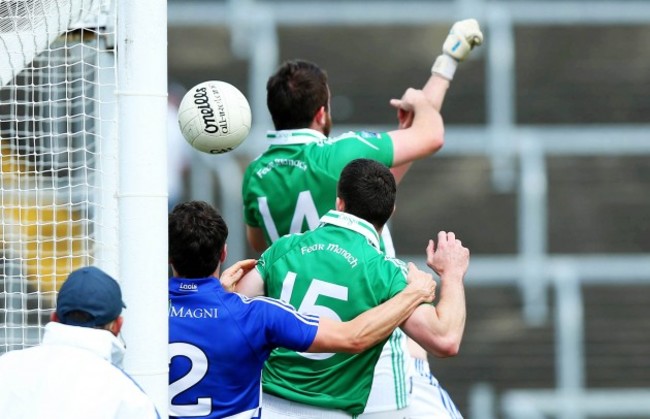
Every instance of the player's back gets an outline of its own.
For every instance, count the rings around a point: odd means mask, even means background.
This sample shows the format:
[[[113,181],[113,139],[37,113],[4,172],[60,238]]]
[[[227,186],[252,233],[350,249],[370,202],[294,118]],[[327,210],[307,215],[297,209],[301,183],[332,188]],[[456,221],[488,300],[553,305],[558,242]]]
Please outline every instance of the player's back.
[[[245,217],[247,224],[264,229],[267,242],[272,242],[285,234],[305,231],[317,227],[320,216],[334,207],[336,196],[336,183],[340,172],[335,174],[329,172],[327,166],[320,161],[327,157],[319,147],[311,144],[304,146],[273,146],[263,155],[259,157],[248,167],[244,179],[243,198],[245,209]]]
[[[240,295],[224,293],[215,277],[188,281],[172,278],[170,282],[169,320],[170,382],[170,417],[187,417],[204,416],[214,418],[225,417],[247,411],[253,411],[258,408],[257,399],[259,388],[257,381],[263,363],[271,348],[261,345],[253,339],[256,335],[254,318],[250,318],[249,306],[242,304]]]
[[[269,133],[271,146],[248,166],[244,176],[242,191],[245,221],[248,226],[263,228],[266,242],[270,244],[283,235],[301,232],[316,228],[320,217],[330,210],[335,208],[337,183],[342,170],[349,161],[361,157],[373,158],[387,165],[392,163],[392,143],[388,135],[363,132],[350,132],[331,139],[314,130],[305,129],[273,132]]]
[[[325,225],[307,233],[282,237],[261,256],[259,269],[269,296],[278,297],[290,303],[301,312],[308,312],[344,321],[350,320],[359,314],[382,303],[393,296],[405,286],[405,266],[399,261],[385,256],[379,249],[379,238],[373,227],[364,221],[336,211],[331,211],[323,218]],[[302,403],[344,410],[354,414],[361,413],[365,405],[372,381],[373,370],[382,347],[379,345],[361,354],[303,354],[280,349],[273,352],[265,367],[263,378],[265,392]]]
[[[239,418],[259,418],[260,372],[272,349],[282,345],[306,349],[312,342],[316,332],[318,322],[303,327],[304,320],[290,308],[268,298],[248,298],[238,294],[226,292],[215,277],[197,279],[171,278],[169,282],[169,295],[170,417],[192,417],[223,418],[235,415]]]

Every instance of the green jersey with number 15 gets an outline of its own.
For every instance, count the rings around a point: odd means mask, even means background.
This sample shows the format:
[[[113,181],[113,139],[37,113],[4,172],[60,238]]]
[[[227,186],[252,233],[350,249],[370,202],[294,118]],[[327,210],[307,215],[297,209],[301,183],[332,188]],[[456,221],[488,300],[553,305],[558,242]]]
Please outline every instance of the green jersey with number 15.
[[[249,165],[244,176],[242,190],[245,223],[252,227],[262,228],[268,245],[288,233],[298,233],[316,228],[320,217],[335,206],[337,183],[343,168],[351,161],[357,158],[367,158],[376,160],[390,167],[393,160],[393,146],[390,136],[386,133],[350,132],[334,138],[329,138],[317,131],[309,129],[273,131],[266,134],[271,146]]]
[[[264,280],[266,295],[284,300],[302,312],[324,316],[341,321],[347,321],[393,297],[407,285],[406,279],[407,267],[402,261],[386,256],[379,248],[379,236],[373,226],[364,220],[343,212],[331,211],[321,218],[321,226],[311,231],[282,237],[262,254],[257,268]],[[380,344],[360,354],[320,354],[298,353],[284,349],[275,349],[267,361],[263,374],[264,391],[295,402],[346,411],[354,415],[363,413],[372,384],[374,368],[382,348]]]

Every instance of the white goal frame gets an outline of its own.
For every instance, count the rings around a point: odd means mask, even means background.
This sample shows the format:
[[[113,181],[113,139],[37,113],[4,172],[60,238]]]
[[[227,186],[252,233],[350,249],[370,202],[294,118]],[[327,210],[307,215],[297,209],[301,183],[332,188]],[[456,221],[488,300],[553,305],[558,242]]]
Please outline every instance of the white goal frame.
[[[83,113],[72,122],[66,116],[75,103],[64,86],[62,122],[53,121],[26,110],[16,114],[12,132],[32,134],[24,126],[40,126],[33,138],[2,138],[2,170],[0,174],[0,285],[0,353],[36,345],[40,342],[44,320],[54,309],[53,303],[58,287],[69,271],[84,265],[97,265],[117,278],[121,285],[127,307],[122,335],[127,345],[125,368],[153,400],[162,418],[167,416],[168,395],[167,244],[167,170],[166,166],[167,104],[167,3],[163,0],[3,0],[0,17],[0,90],[22,74],[51,74],[34,67],[38,54],[53,55],[68,47],[68,37],[52,52],[57,39],[72,30],[93,29],[101,24],[112,28],[97,43],[92,63],[81,62],[93,74],[92,88],[80,87],[79,100],[91,102],[92,114]],[[91,156],[92,161],[79,167],[59,167],[62,173],[78,170],[92,172],[89,183],[66,185],[66,190],[83,196],[82,205],[74,198],[62,204],[58,202],[55,170],[49,165],[47,175],[42,174],[38,156],[29,155],[30,150],[43,150],[44,156],[57,142],[69,143],[47,156],[54,161],[61,153],[71,164],[80,156]],[[22,257],[27,246],[45,247],[44,243],[55,249],[59,241],[73,243],[64,250],[52,250],[55,273],[43,275],[39,267],[27,274]],[[27,244],[22,233],[27,222],[23,218],[24,206],[39,205],[42,199],[54,210],[53,220],[42,221],[37,211],[33,225],[39,236]],[[56,209],[82,206],[83,221],[57,222]],[[11,97],[15,105],[4,103],[4,109],[25,109],[25,88],[17,87]],[[36,109],[53,97],[47,92],[43,95],[31,94],[28,99]],[[70,147],[74,124],[80,125],[81,148]],[[85,228],[82,239],[71,237],[73,228]],[[62,85],[74,84],[68,78],[69,70],[65,69]],[[56,229],[55,237],[47,237],[46,228]],[[58,124],[56,135],[47,132],[48,127]],[[33,174],[28,176],[21,162],[26,162]],[[51,104],[48,112],[58,112],[57,104]],[[61,7],[55,13],[45,7]],[[81,13],[70,5],[83,7]],[[33,195],[36,204],[27,203]],[[93,128],[85,132],[86,123]],[[32,26],[33,33],[23,30]]]
[[[123,332],[128,345],[125,368],[143,387],[154,400],[162,417],[167,417],[168,397],[168,328],[167,305],[168,298],[167,211],[167,149],[167,4],[165,0],[119,0],[117,18],[118,79],[119,161],[120,177],[118,203],[120,222],[119,234],[120,276],[123,280],[125,297],[129,304]]]

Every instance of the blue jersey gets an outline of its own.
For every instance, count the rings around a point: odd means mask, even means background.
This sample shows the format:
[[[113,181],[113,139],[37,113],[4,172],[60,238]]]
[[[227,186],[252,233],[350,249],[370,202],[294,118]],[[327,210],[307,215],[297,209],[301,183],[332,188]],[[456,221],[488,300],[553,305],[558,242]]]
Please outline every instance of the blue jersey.
[[[232,418],[243,419],[260,417],[261,373],[264,363],[274,348],[283,347],[298,351],[306,351],[314,341],[319,321],[317,316],[299,314],[289,305],[277,300],[265,297],[251,298],[225,291],[216,277],[198,279],[170,278],[169,283],[169,357],[170,361],[169,380],[169,415],[176,418],[195,417],[221,419]]]

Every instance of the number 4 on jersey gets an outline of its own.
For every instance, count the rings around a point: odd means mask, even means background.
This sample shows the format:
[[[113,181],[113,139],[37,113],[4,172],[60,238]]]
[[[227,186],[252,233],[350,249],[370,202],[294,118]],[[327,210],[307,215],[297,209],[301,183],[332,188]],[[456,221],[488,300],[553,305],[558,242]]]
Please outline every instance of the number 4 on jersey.
[[[310,191],[306,190],[299,193],[294,213],[292,219],[289,231],[281,235],[299,233],[303,231],[302,227],[305,220],[310,231],[319,225],[319,217],[318,212]],[[267,197],[263,196],[258,198],[259,211],[262,215],[267,233],[273,243],[280,237],[278,230],[270,212]]]

